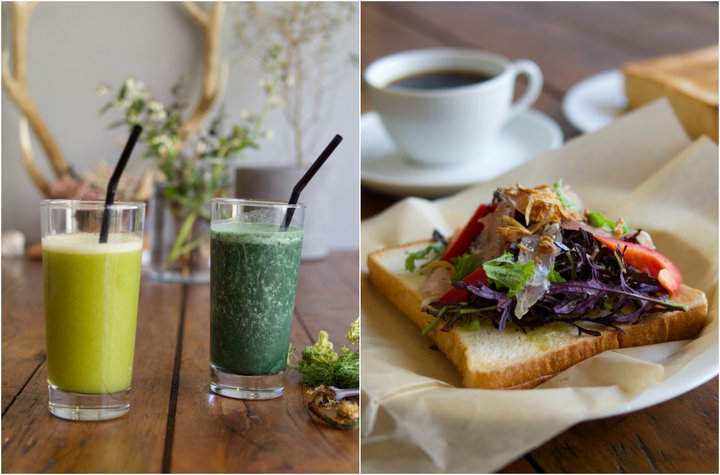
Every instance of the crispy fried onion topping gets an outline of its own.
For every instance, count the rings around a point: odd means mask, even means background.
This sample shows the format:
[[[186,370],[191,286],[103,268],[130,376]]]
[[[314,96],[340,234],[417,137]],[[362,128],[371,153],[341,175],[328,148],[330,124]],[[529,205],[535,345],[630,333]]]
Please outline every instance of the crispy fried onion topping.
[[[538,222],[550,222],[561,223],[562,221],[575,220],[581,221],[584,217],[582,212],[568,209],[562,203],[552,186],[548,185],[543,185],[533,188],[527,188],[517,183],[516,187],[504,188],[498,188],[499,194],[512,203],[517,210],[524,214],[525,218],[525,225]]]
[[[549,219],[543,221],[537,222],[528,228],[510,216],[503,216],[503,220],[507,225],[498,228],[498,233],[504,237],[507,242],[515,242],[524,237],[530,236],[535,234],[542,230],[545,226],[553,221]],[[554,245],[552,239],[546,236],[542,236],[538,246],[537,252],[541,254],[546,254],[554,251]],[[521,250],[526,250],[522,244],[518,244]]]

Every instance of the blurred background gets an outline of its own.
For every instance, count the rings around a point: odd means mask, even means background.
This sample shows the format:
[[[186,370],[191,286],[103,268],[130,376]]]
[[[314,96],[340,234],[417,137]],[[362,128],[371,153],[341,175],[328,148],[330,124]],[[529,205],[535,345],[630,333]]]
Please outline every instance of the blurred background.
[[[562,143],[596,129],[627,112],[621,68],[627,63],[685,53],[718,44],[718,2],[364,2],[361,6],[361,72],[374,61],[386,55],[410,49],[442,47],[472,48],[494,52],[514,61],[524,57],[536,62],[543,72],[544,80],[543,92],[532,108],[533,116],[545,120],[529,123],[522,134],[510,134],[498,149],[498,161],[504,160],[508,152],[522,150],[522,159],[530,159],[547,150],[546,143],[527,140],[531,133],[549,135],[549,125],[562,136]],[[403,165],[388,142],[374,139],[388,138],[377,132],[373,106],[367,86],[363,84],[361,90],[361,121],[362,151],[361,164],[362,197],[361,214],[363,219],[372,217],[405,196],[410,184],[415,194],[436,198],[440,195],[433,189],[422,189],[428,185],[436,186],[440,178],[446,178],[445,192],[454,184],[457,191],[477,177],[477,182],[486,180],[491,173],[478,167],[466,167],[460,172],[434,173],[431,177],[414,167]],[[380,166],[381,158],[393,162],[395,168]],[[717,86],[717,61],[713,82]],[[582,115],[568,113],[581,110]]]
[[[72,173],[58,184],[60,173],[54,172],[31,121],[30,142],[37,171],[53,195],[65,196],[76,187],[108,174],[120,155],[122,145],[127,138],[132,111],[124,101],[130,93],[145,100],[143,112],[165,124],[177,99],[171,92],[182,76],[186,93],[183,119],[202,108],[200,125],[185,145],[184,155],[207,153],[208,132],[219,112],[224,110],[223,138],[236,140],[252,134],[258,149],[241,145],[236,154],[227,153],[233,164],[306,168],[336,133],[345,138],[322,171],[317,186],[322,197],[311,204],[322,209],[322,228],[329,249],[356,249],[358,245],[359,205],[358,153],[359,147],[358,61],[359,15],[356,3],[331,2],[316,4],[302,2],[226,3],[215,18],[213,2],[187,4],[171,2],[42,2],[17,14],[12,3],[2,3],[3,94],[2,99],[2,230],[21,230],[30,242],[39,240],[39,202],[44,196],[23,165],[19,135],[20,108],[8,93],[6,77],[23,91],[21,103],[32,102]],[[140,179],[151,161],[140,157],[153,147],[148,140],[140,140],[126,173]],[[17,59],[24,60],[26,73],[17,70]],[[210,54],[218,61],[209,68],[205,61]],[[240,134],[232,135],[233,125],[245,127]],[[154,147],[150,154],[167,153],[165,149]],[[123,186],[130,188],[141,184],[134,182]],[[216,47],[206,40],[215,37]],[[119,97],[124,84],[126,97]],[[215,75],[208,85],[207,74]]]

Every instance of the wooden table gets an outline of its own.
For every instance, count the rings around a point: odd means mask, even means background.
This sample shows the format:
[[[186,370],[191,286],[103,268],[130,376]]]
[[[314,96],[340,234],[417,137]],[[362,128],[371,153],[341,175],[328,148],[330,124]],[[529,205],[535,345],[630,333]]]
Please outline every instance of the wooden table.
[[[607,70],[617,68],[627,61],[686,51],[716,43],[718,35],[718,3],[533,2],[529,3],[508,2],[446,3],[364,3],[361,9],[361,62],[363,70],[372,60],[397,51],[424,47],[457,46],[492,50],[512,59],[528,58],[537,62],[543,71],[545,83],[542,95],[534,107],[553,118],[561,127],[566,140],[579,134],[562,114],[562,98],[570,87],[582,79]],[[579,424],[504,468],[504,472],[718,472],[718,379],[715,378],[691,392],[648,409],[616,417]],[[361,210],[362,219],[375,215],[399,199],[363,188]],[[364,86],[361,96],[362,112],[373,108]]]
[[[23,259],[3,259],[2,268],[2,472],[358,472],[359,431],[341,431],[312,421],[303,404],[299,373],[287,370],[285,393],[281,398],[265,401],[241,401],[213,395],[209,391],[209,285],[188,285],[161,283],[143,276],[141,284],[134,371],[130,413],[118,419],[101,422],[71,422],[52,417],[47,408],[42,263]],[[337,350],[346,342],[344,335],[358,312],[358,252],[332,253],[326,260],[301,263],[292,342],[298,348],[314,343],[321,328],[327,330]]]

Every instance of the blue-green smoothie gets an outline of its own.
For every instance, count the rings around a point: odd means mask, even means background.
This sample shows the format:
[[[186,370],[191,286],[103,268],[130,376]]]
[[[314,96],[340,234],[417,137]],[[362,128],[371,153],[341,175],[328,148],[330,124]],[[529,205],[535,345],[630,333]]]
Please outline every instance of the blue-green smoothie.
[[[219,221],[211,224],[211,293],[210,316],[210,354],[211,364],[221,371],[241,375],[270,375],[283,371],[286,366],[302,246],[303,228],[292,226],[281,232],[278,224]]]

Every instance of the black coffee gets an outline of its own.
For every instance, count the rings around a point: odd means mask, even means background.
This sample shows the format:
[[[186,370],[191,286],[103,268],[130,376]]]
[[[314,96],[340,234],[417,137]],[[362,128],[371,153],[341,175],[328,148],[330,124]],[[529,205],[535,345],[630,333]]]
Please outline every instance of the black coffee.
[[[456,70],[444,70],[438,71],[424,72],[400,78],[389,83],[388,87],[398,88],[419,89],[432,89],[451,88],[476,84],[492,79],[494,76],[478,71]]]

